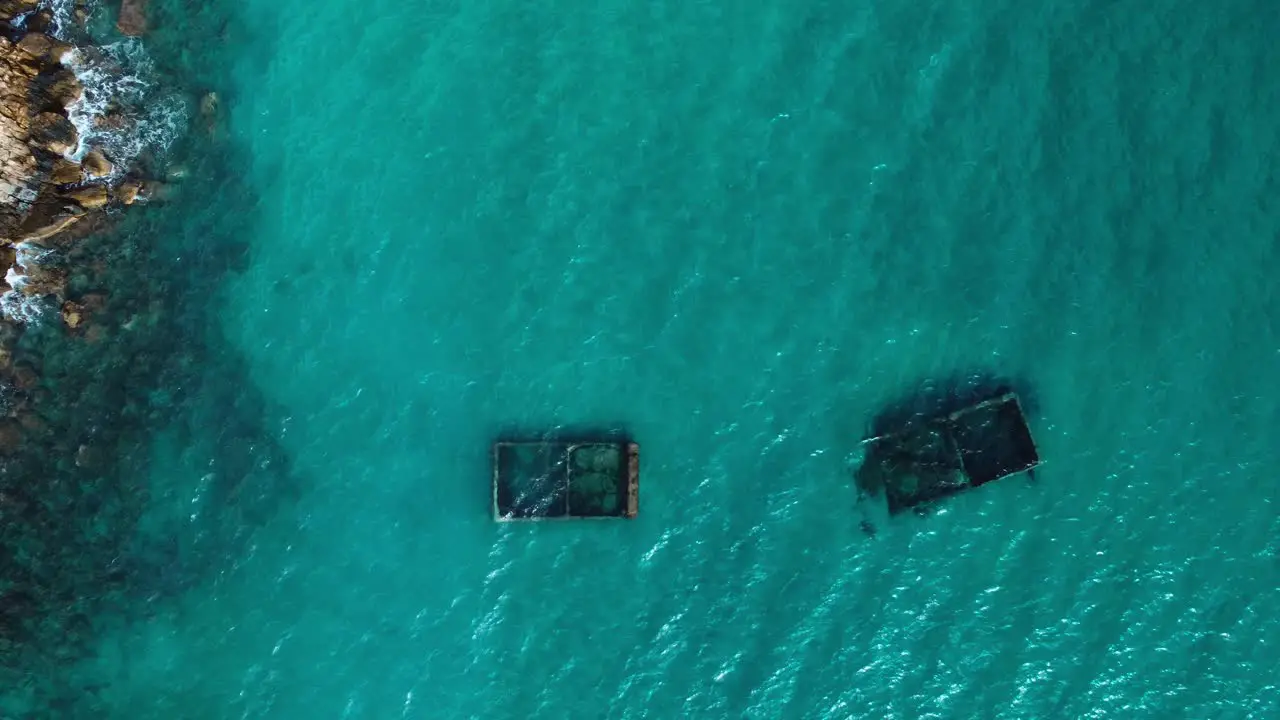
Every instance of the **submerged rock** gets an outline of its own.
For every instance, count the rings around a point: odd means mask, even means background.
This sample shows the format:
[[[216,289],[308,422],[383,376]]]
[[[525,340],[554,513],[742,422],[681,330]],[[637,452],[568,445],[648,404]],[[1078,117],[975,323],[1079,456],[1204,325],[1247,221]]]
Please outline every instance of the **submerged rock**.
[[[223,133],[223,125],[221,99],[217,93],[211,91],[202,96],[199,103],[199,112],[204,132],[211,138],[220,139]]]
[[[18,423],[12,420],[6,419],[0,421],[0,454],[7,455],[17,450],[21,443],[23,438],[21,427]]]
[[[146,13],[146,0],[123,0],[117,22],[117,29],[122,34],[130,36],[142,36],[148,31],[148,21]]]
[[[116,200],[125,205],[131,205],[138,199],[141,189],[141,183],[131,181],[123,183],[116,188],[114,194]]]

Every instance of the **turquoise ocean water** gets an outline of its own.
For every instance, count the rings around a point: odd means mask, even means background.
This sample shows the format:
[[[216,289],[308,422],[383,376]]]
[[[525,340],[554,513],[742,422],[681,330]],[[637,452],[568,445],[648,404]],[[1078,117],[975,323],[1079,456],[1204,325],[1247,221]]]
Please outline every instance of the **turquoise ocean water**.
[[[1268,718],[1280,713],[1279,327],[1276,282],[1280,261],[1280,7],[1271,2],[675,2],[257,0],[197,5],[156,0],[153,47],[174,74],[222,96],[226,137],[194,154],[185,196],[137,216],[139,240],[174,257],[228,243],[245,251],[231,273],[208,278],[191,322],[205,336],[205,383],[181,390],[186,421],[160,430],[141,452],[150,499],[138,546],[167,548],[125,615],[99,620],[94,654],[67,671],[71,686],[92,688],[95,718]],[[859,532],[847,462],[873,413],[925,379],[986,370],[1017,379],[1034,397],[1033,427],[1047,462],[1034,484],[1015,479],[951,501],[934,517],[896,520],[871,539]],[[567,424],[622,424],[643,447],[640,517],[631,522],[502,527],[488,517],[489,442],[499,431]]]

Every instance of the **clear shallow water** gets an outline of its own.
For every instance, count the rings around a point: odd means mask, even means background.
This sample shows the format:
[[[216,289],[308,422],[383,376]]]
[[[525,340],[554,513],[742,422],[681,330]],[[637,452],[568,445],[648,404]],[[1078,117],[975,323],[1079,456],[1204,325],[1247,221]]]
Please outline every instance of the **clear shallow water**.
[[[290,491],[247,516],[236,504],[263,493],[245,484],[222,496],[212,449],[229,436],[215,418],[194,438],[161,432],[151,449],[152,524],[184,549],[229,523],[242,529],[233,550],[204,559],[196,584],[157,594],[140,618],[106,622],[98,655],[76,671],[120,717],[1164,717],[1268,717],[1277,711],[1277,444],[1277,237],[1276,15],[1263,3],[1161,3],[1137,11],[1072,1],[1033,10],[1020,4],[601,4],[250,2],[235,9],[223,66],[188,57],[196,75],[224,86],[230,145],[248,168],[230,195],[209,197],[200,226],[232,227],[250,243],[250,264],[221,290],[213,333],[260,418],[289,459]],[[924,378],[987,369],[1034,387],[1037,437],[1048,461],[1036,484],[1014,481],[954,500],[936,517],[901,520],[872,541],[858,533],[845,461],[873,412]],[[623,422],[643,445],[641,515],[632,523],[502,528],[487,518],[488,440],[504,427]]]

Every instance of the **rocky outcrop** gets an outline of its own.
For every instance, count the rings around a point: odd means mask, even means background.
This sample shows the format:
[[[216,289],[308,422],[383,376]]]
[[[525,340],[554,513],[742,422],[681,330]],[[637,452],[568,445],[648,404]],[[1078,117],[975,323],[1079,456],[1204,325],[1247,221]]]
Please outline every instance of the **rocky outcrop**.
[[[129,168],[118,165],[102,148],[84,147],[93,140],[81,138],[69,111],[85,93],[71,64],[76,55],[81,52],[45,33],[53,26],[48,11],[38,8],[37,0],[0,0],[0,247],[14,247],[24,243],[49,244],[92,229],[101,223],[106,210],[161,197],[160,185],[129,176]],[[30,270],[9,263],[0,269],[8,286],[0,286],[0,293],[52,293],[57,303],[65,301],[60,286],[29,282]],[[119,20],[131,31],[145,29],[144,3],[125,1]],[[94,120],[111,120],[105,115]]]
[[[101,62],[104,54],[88,44],[76,48],[55,38],[52,17],[33,0],[0,0],[0,465],[21,447],[38,441],[45,434],[39,408],[45,366],[30,350],[19,350],[25,326],[33,322],[60,324],[67,336],[92,345],[104,338],[106,296],[95,289],[105,269],[84,266],[81,238],[104,229],[118,209],[164,198],[169,186],[136,175],[134,156],[112,157],[112,149],[96,146],[99,137],[123,137],[138,124],[128,117],[128,103],[108,104],[108,111],[94,117],[83,112],[81,100],[88,101],[96,89],[83,87],[77,76],[86,57]],[[92,467],[96,462],[92,448],[76,454],[76,467]],[[138,14],[142,5],[125,2]]]
[[[51,225],[68,225],[65,221],[75,214],[73,210],[67,213],[51,212],[59,187],[53,181],[79,181],[68,170],[66,156],[77,149],[78,134],[67,113],[67,107],[80,93],[79,85],[74,76],[61,62],[69,48],[38,32],[28,32],[15,42],[11,37],[0,37],[0,242],[12,244]],[[7,23],[11,18],[0,16]]]

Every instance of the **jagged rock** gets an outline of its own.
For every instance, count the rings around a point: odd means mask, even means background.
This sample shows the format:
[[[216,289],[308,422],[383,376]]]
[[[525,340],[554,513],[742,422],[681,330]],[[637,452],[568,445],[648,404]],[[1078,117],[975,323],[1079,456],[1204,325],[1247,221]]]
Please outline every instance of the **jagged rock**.
[[[32,120],[30,128],[30,138],[29,142],[46,149],[57,155],[65,155],[74,150],[78,142],[78,133],[68,117],[64,114],[53,112],[42,112]]]
[[[56,159],[50,171],[49,182],[56,185],[62,185],[76,183],[80,182],[83,178],[83,172],[81,166],[73,161],[61,157]]]
[[[141,188],[141,184],[137,182],[131,181],[120,184],[115,190],[114,193],[117,200],[123,204],[130,205],[134,203],[138,198]]]
[[[87,177],[93,179],[102,178],[110,175],[114,168],[113,164],[110,162],[100,150],[95,149],[90,151],[84,155],[81,165]]]
[[[17,14],[33,10],[37,7],[39,0],[0,0],[0,18],[7,19]]]
[[[28,143],[30,126],[29,105],[26,100],[36,69],[24,53],[5,37],[0,36],[0,197],[9,200],[0,204],[0,237],[9,226],[15,225],[21,218],[21,202],[34,199],[38,185],[38,163]]]
[[[71,69],[62,67],[50,74],[44,94],[50,107],[62,109],[69,107],[82,97],[84,89],[79,79]]]
[[[72,242],[100,230],[110,217],[103,209],[115,200],[123,204],[164,198],[165,185],[134,180],[113,188],[102,180],[131,169],[119,166],[97,149],[71,159],[80,146],[79,132],[68,116],[68,109],[84,96],[85,89],[67,58],[72,47],[51,37],[56,27],[48,4],[32,0],[0,0],[0,143],[0,278],[11,278],[16,288],[0,281],[0,290],[13,290],[28,297],[56,323],[59,317],[72,332],[91,344],[108,339],[93,306],[82,297],[68,303],[68,284],[73,272],[84,273]],[[0,372],[16,393],[6,410],[12,417],[20,403],[36,403],[37,379],[29,366],[12,367],[14,346],[0,337]],[[27,241],[68,252],[57,262],[31,262],[17,267],[14,246]],[[131,106],[115,101],[111,115],[94,120],[98,127],[132,133],[140,122]],[[87,62],[99,72],[124,73],[102,49],[87,45],[77,48],[78,66]],[[128,0],[120,17],[123,30],[136,34],[146,28],[145,3]],[[18,12],[24,13],[22,23],[11,22]],[[75,288],[77,294],[90,284],[86,281]],[[0,319],[0,326],[13,325]]]
[[[25,35],[18,43],[18,48],[33,58],[40,58],[45,56],[54,48],[54,41],[45,34],[37,32],[32,32]]]
[[[119,131],[129,126],[134,121],[121,111],[110,111],[94,118],[93,123],[95,128],[102,130],[110,130]]]
[[[67,327],[74,330],[80,325],[84,318],[84,308],[79,304],[72,301],[68,301],[63,304],[61,312],[61,316]]]
[[[117,22],[117,29],[122,34],[132,36],[140,36],[146,33],[148,29],[148,22],[146,14],[146,0],[123,0]]]
[[[46,224],[27,231],[18,238],[18,242],[34,242],[47,239],[66,230],[83,218],[83,214],[72,214],[55,217]]]
[[[91,185],[73,190],[66,193],[66,197],[74,201],[82,207],[86,209],[95,209],[100,208],[106,205],[109,199],[108,188],[104,185]]]
[[[79,222],[84,208],[99,208],[107,202],[101,189],[73,193],[78,205],[68,206],[57,187],[76,184],[85,179],[79,164],[66,158],[79,146],[79,134],[68,117],[66,107],[82,96],[83,88],[75,73],[61,62],[70,47],[44,34],[52,29],[52,17],[45,8],[35,13],[38,3],[31,0],[0,0],[0,23],[11,20],[17,12],[28,13],[20,26],[9,25],[0,38],[0,243],[49,238],[78,224],[85,229],[93,225]],[[86,157],[90,179],[103,176],[115,170],[104,157]]]
[[[65,268],[46,264],[35,264],[26,266],[26,283],[23,288],[24,293],[31,296],[54,296],[60,299],[65,296],[67,284],[69,280],[69,273]]]

